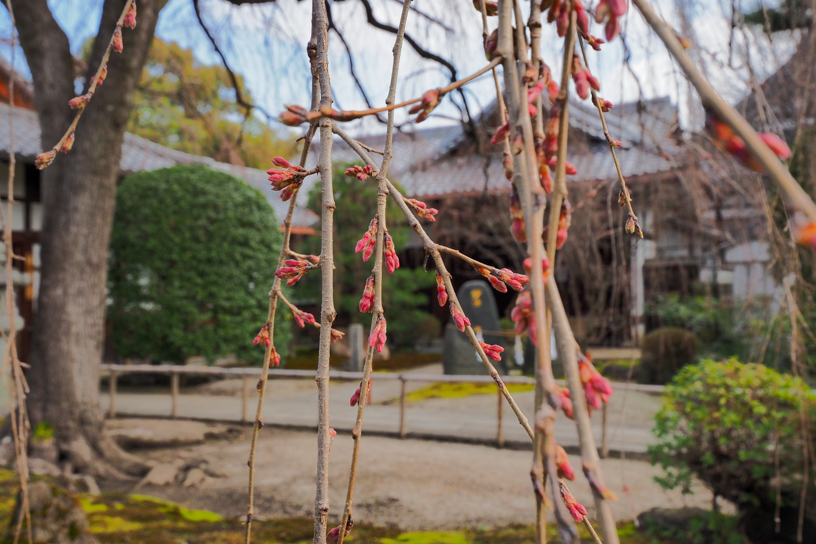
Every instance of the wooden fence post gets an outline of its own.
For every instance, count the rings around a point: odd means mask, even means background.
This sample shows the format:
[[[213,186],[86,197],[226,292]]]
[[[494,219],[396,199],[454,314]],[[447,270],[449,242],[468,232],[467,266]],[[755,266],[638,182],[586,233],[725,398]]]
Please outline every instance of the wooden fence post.
[[[178,398],[179,394],[179,374],[174,371],[171,375],[171,387],[172,401],[171,418],[177,418]]]
[[[118,374],[115,372],[111,372],[109,378],[109,418],[112,419],[116,417],[116,402],[117,384]]]
[[[250,383],[249,376],[244,375],[242,378],[242,414],[241,419],[244,424],[248,421],[248,412],[249,390],[249,385]]]
[[[400,379],[401,388],[400,397],[400,419],[399,434],[400,438],[405,438],[406,436],[405,420],[406,404],[406,380],[404,376],[400,375],[399,379]]]
[[[504,401],[502,389],[498,387],[498,399],[497,422],[497,448],[503,448],[505,444],[504,432],[503,427],[503,419]]]
[[[607,458],[609,454],[608,433],[608,426],[607,422],[608,416],[608,403],[603,403],[602,408],[602,426],[601,453],[600,458]]]

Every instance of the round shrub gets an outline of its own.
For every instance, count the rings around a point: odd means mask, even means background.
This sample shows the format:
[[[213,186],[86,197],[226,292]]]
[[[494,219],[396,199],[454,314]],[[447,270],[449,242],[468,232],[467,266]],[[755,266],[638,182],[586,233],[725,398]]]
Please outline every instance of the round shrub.
[[[686,330],[677,328],[663,328],[652,331],[643,338],[641,360],[638,370],[639,380],[644,383],[662,385],[668,383],[677,373],[685,365],[695,362],[698,350],[698,344],[694,334]]]
[[[112,231],[109,270],[109,318],[114,348],[120,357],[144,358],[181,363],[191,356],[203,356],[211,362],[218,357],[233,355],[246,364],[261,364],[264,351],[251,343],[268,315],[268,292],[272,282],[283,237],[273,210],[260,192],[230,175],[197,165],[175,167],[128,176],[118,186],[115,217]],[[280,353],[287,353],[291,332],[291,321],[279,305],[274,341]]]
[[[722,363],[708,360],[683,368],[665,390],[662,407],[655,416],[657,444],[649,447],[652,463],[660,465],[665,474],[655,480],[666,489],[680,488],[690,493],[693,476],[698,478],[717,495],[732,501],[743,515],[743,526],[749,526],[762,516],[769,516],[772,533],[777,482],[781,484],[781,505],[784,521],[786,509],[798,509],[802,481],[803,459],[803,431],[800,416],[805,415],[807,437],[816,436],[812,414],[816,396],[801,379],[779,373],[763,365],[741,363],[733,359]],[[815,507],[812,488],[809,493],[808,518],[813,519]],[[783,527],[783,532],[796,531],[795,520],[792,527]],[[779,475],[774,458],[778,455]]]

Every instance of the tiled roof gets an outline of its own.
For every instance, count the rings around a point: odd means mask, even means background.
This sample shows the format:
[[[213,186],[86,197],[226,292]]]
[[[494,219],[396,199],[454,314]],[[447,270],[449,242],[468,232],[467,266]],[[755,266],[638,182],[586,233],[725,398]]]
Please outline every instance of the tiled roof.
[[[467,137],[461,125],[428,129],[412,127],[413,131],[396,133],[394,137],[394,157],[389,167],[389,177],[402,186],[408,196],[427,198],[459,193],[488,192],[501,192],[509,190],[510,184],[503,178],[500,154],[454,153],[465,142]],[[624,176],[629,177],[655,174],[671,170],[680,158],[680,148],[673,136],[677,128],[677,110],[666,97],[618,106],[605,115],[611,136],[624,144],[615,150]],[[578,171],[577,175],[568,177],[568,181],[600,181],[616,179],[617,175],[597,111],[589,101],[570,101],[570,117],[571,133],[583,133],[581,140],[570,146],[568,160],[573,163]],[[332,156],[337,161],[356,161],[358,156],[343,142],[336,138]],[[378,149],[383,149],[384,134],[360,137],[359,141]],[[313,145],[310,163],[316,162],[318,145]],[[482,117],[490,117],[490,106]]]
[[[278,220],[282,222],[288,210],[288,203],[281,201],[278,194],[271,191],[266,173],[261,170],[218,162],[208,157],[197,156],[168,148],[126,132],[120,162],[120,173],[125,174],[142,171],[149,171],[181,164],[203,164],[209,167],[229,174],[260,190],[275,211]],[[40,128],[36,112],[19,108],[14,108],[14,121],[15,153],[30,162],[41,152],[40,137]],[[7,157],[10,146],[10,135],[8,129],[10,107],[6,104],[0,104],[0,144],[0,154]],[[299,206],[295,210],[292,226],[302,228],[311,228],[318,222],[318,216],[309,210]]]

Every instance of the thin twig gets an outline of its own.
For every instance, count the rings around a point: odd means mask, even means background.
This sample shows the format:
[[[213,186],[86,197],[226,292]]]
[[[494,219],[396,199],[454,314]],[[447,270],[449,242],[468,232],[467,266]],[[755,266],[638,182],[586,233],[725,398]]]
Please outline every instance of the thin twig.
[[[42,162],[38,160],[38,168],[43,169],[50,165],[59,151],[63,149],[63,145],[71,138],[73,137],[79,120],[97,88],[100,84],[100,77],[107,66],[108,61],[116,39],[118,34],[121,41],[121,31],[125,17],[134,1],[135,0],[127,0],[123,9],[117,21],[114,32],[104,53],[99,66],[95,74],[91,80],[89,88],[85,95],[87,98],[84,104],[78,110],[71,124],[64,134],[51,150],[41,154],[38,159],[50,153],[54,155]],[[70,146],[65,151],[70,150]]]
[[[384,311],[382,299],[383,267],[383,254],[385,241],[388,191],[387,182],[387,168],[392,157],[395,114],[393,108],[388,114],[386,137],[381,166],[376,177],[378,185],[377,198],[377,210],[378,228],[376,238],[376,254],[373,272],[375,288],[374,305],[370,329],[370,334],[374,334],[375,328],[383,317]],[[349,529],[348,525],[352,515],[352,501],[358,461],[364,412],[373,364],[374,348],[370,340],[360,387],[360,396],[353,434],[354,443],[345,504],[337,543],[342,544]],[[393,62],[391,78],[386,104],[390,105],[395,101],[400,59],[403,42],[411,0],[404,0],[402,13],[393,51]]]

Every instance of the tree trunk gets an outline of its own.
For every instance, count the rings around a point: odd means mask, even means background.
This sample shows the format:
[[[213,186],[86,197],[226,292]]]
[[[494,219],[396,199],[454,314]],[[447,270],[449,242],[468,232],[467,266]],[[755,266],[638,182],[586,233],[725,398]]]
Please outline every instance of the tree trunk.
[[[104,338],[108,250],[115,203],[115,194],[124,133],[131,110],[133,94],[152,41],[159,12],[167,0],[138,0],[138,24],[134,30],[124,29],[124,52],[111,54],[106,82],[98,89],[79,122],[72,152],[59,155],[51,166],[42,172],[43,219],[42,244],[42,274],[28,379],[32,391],[28,400],[32,426],[46,420],[53,426],[62,458],[80,471],[106,477],[143,473],[147,466],[119,449],[103,432],[103,413],[99,405],[99,374]],[[74,114],[66,104],[74,94],[74,69],[67,38],[54,20],[44,0],[13,0],[21,42],[32,72],[37,110],[40,118],[43,149],[51,149],[67,128]],[[108,44],[126,0],[106,0],[98,33],[87,72],[93,75]]]

